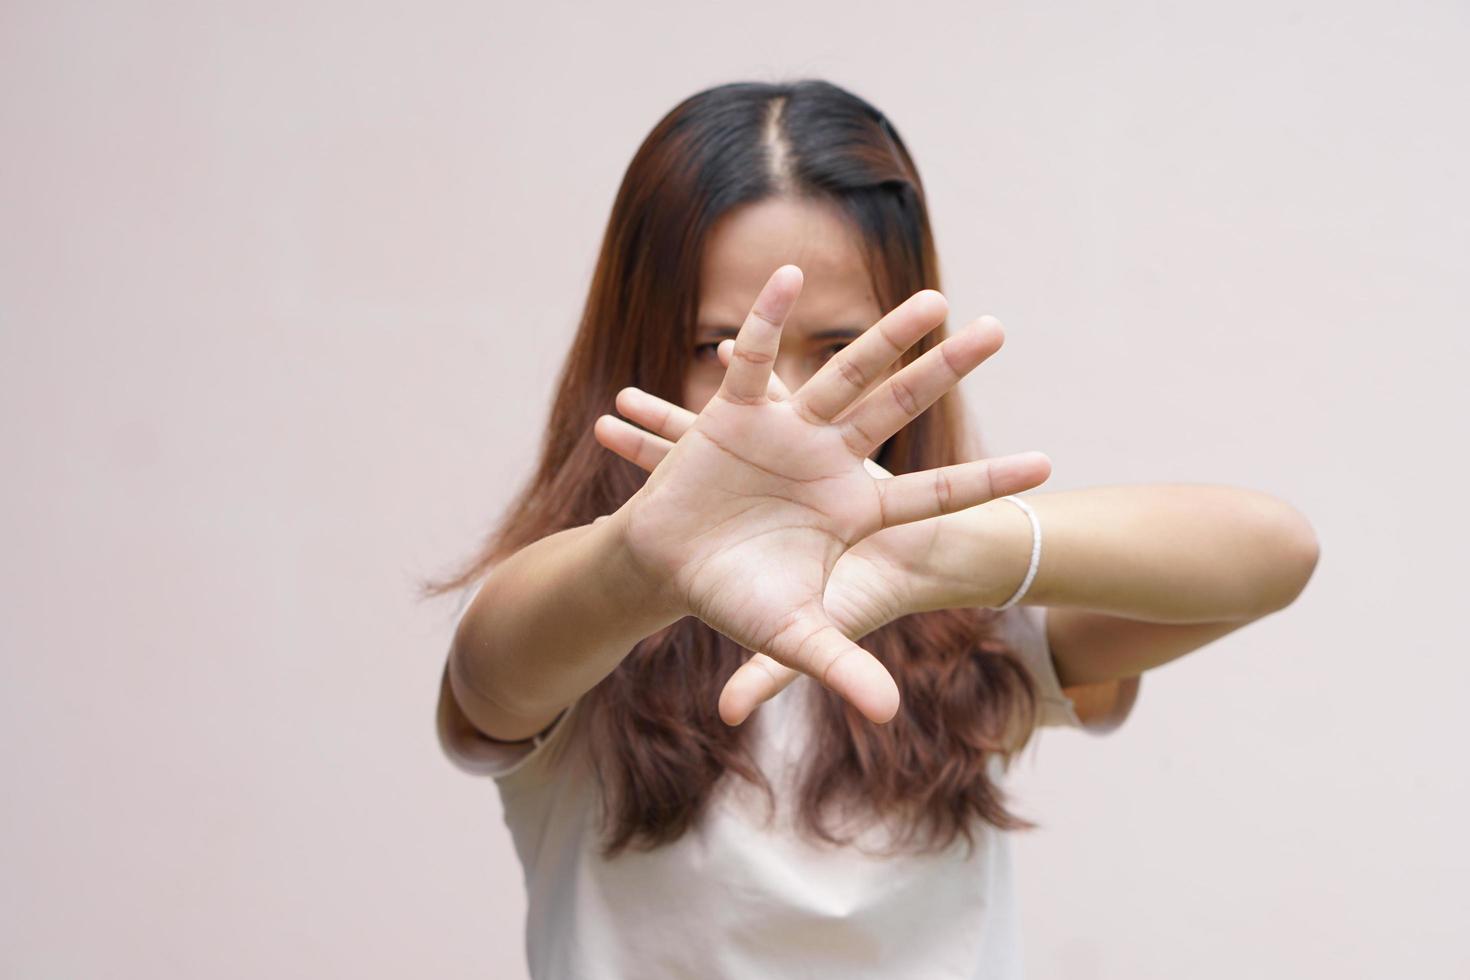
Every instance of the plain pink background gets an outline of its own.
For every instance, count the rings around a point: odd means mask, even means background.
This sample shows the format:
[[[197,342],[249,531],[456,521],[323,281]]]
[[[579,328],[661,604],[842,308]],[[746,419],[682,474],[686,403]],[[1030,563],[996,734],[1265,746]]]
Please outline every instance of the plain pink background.
[[[1323,560],[1297,605],[1147,676],[1134,718],[1110,738],[1049,731],[1013,781],[1018,806],[1046,829],[1017,839],[1028,958],[1033,978],[1463,977],[1470,796],[1465,779],[1465,417],[1470,10],[1460,3],[1133,4],[912,2],[893,7],[752,2],[716,10],[686,4],[12,3],[0,7],[0,734],[0,975],[19,977],[522,977],[522,882],[492,784],[456,773],[438,753],[430,723],[453,603],[416,603],[413,582],[471,551],[527,471],[622,168],[651,125],[681,98],[723,80],[823,76],[858,91],[893,117],[925,174],[955,320],[993,312],[1007,325],[1007,346],[965,383],[992,453],[1044,449],[1055,463],[1048,489],[1159,481],[1220,482],[1266,490],[1300,507],[1319,531]]]

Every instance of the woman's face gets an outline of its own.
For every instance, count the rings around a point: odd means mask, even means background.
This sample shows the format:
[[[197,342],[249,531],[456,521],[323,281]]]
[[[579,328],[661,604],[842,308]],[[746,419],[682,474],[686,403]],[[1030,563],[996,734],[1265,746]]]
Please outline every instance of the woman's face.
[[[724,372],[715,350],[720,340],[735,336],[765,282],[778,267],[791,262],[803,271],[803,289],[784,326],[773,371],[794,392],[835,353],[882,317],[856,233],[836,205],[826,201],[785,197],[770,198],[731,210],[716,223],[707,239],[702,268],[702,286],[695,337],[684,393],[684,406],[697,414],[719,388]]]

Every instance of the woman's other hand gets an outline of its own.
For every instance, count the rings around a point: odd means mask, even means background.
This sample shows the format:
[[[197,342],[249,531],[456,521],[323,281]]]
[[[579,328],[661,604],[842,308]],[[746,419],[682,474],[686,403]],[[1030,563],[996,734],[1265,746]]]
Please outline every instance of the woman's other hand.
[[[898,686],[879,662],[849,639],[850,631],[875,628],[902,611],[902,555],[934,528],[912,527],[915,542],[879,542],[850,562],[833,603],[823,598],[840,558],[863,539],[1038,485],[1049,473],[1049,461],[1037,452],[880,479],[868,455],[1000,347],[1002,336],[996,321],[984,317],[907,365],[863,397],[863,392],[919,339],[943,321],[948,307],[935,290],[917,292],[826,363],[793,394],[771,374],[783,323],[801,289],[801,270],[785,265],[769,278],[735,340],[721,346],[727,369],[721,388],[697,416],[631,388],[619,394],[618,409],[661,435],[651,435],[611,415],[599,417],[595,431],[599,442],[652,472],[644,485],[614,516],[632,559],[674,609],[697,617],[745,647],[760,652],[733,675],[721,695],[720,717],[735,725],[800,671],[820,680],[876,723],[888,722],[898,710]]]

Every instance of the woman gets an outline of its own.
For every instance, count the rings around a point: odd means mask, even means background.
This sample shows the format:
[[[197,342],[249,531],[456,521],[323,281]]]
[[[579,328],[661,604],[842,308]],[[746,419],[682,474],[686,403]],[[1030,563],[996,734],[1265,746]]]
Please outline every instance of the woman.
[[[479,556],[435,591],[473,587],[445,663],[438,716],[442,745],[460,767],[495,778],[528,885],[527,948],[533,977],[1015,977],[1022,971],[1007,832],[1035,826],[1007,811],[998,779],[1040,725],[1114,727],[1129,710],[1139,675],[1290,603],[1309,578],[1318,554],[1312,527],[1288,504],[1251,490],[1192,485],[1124,486],[1015,497],[1047,480],[1051,463],[1039,452],[987,460],[967,441],[954,383],[1001,347],[1001,325],[984,316],[949,337],[921,181],[902,140],[880,111],[838,86],[725,84],[686,99],[657,125],[636,153],[617,195],[577,337],[565,363],[538,469]]]

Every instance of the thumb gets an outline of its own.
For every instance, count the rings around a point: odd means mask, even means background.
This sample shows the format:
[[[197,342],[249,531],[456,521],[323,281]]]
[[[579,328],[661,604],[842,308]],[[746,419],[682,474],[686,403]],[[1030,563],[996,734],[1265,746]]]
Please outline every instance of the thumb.
[[[719,703],[719,714],[727,724],[733,726],[742,724],[757,707],[772,698],[800,676],[800,672],[782,664],[763,653],[756,652],[730,676],[723,689]]]
[[[885,724],[897,714],[900,697],[897,684],[884,666],[870,653],[858,646],[833,623],[819,604],[814,603],[803,607],[767,645],[765,651],[771,659],[811,676],[839,695],[873,723]],[[722,693],[720,711],[722,719],[737,724],[760,704],[761,686],[750,687],[743,683]]]

